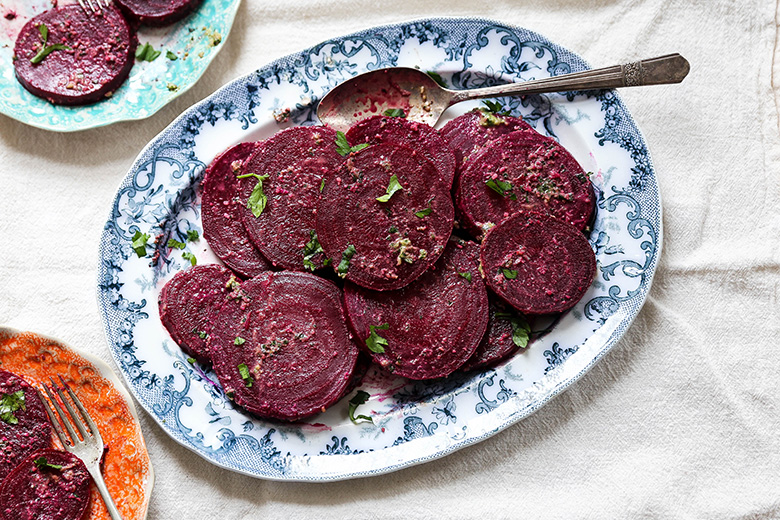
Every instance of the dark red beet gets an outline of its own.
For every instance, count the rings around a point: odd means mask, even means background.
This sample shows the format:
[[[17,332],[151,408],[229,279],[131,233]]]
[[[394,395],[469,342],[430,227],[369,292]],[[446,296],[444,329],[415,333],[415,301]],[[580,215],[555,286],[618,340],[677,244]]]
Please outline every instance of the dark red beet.
[[[456,200],[465,226],[478,237],[493,225],[497,224],[515,213],[536,211],[549,214],[582,230],[592,221],[595,209],[595,197],[592,185],[587,175],[569,152],[554,140],[536,133],[516,132],[497,139],[470,161],[458,177]]]
[[[554,218],[516,214],[491,229],[487,234],[481,246],[481,265],[487,284],[494,292],[520,312],[531,315],[557,313],[570,309],[582,298],[593,280],[596,269],[595,256],[587,239],[576,227]]]
[[[528,343],[523,344],[523,339],[527,340],[530,333],[526,319],[510,307],[499,300],[490,291],[488,295],[489,303],[489,318],[486,333],[475,352],[461,369],[468,370],[483,368],[493,365],[504,359],[508,358],[520,348],[524,348]]]
[[[350,145],[356,145],[360,143],[398,142],[417,150],[435,165],[441,177],[448,186],[452,186],[455,173],[455,157],[447,142],[439,135],[438,131],[428,125],[398,117],[373,116],[362,120],[352,126],[346,134],[347,139]]]
[[[261,214],[257,217],[247,206],[247,202],[258,181],[254,176],[240,180],[240,194],[241,218],[250,239],[273,265],[284,269],[300,271],[322,267],[325,256],[319,250],[312,234],[315,228],[316,209],[323,180],[344,162],[344,158],[336,152],[336,132],[327,127],[294,127],[279,132],[265,142],[245,166],[245,173],[269,176],[261,183],[267,202]]]
[[[187,353],[201,362],[206,363],[210,361],[206,339],[213,324],[215,315],[226,301],[232,300],[238,285],[234,274],[229,270],[217,264],[205,264],[191,267],[176,274],[162,289],[158,298],[160,319],[176,343]]]
[[[83,518],[89,504],[91,477],[84,463],[74,455],[64,451],[49,449],[34,452],[19,464],[0,484],[0,520],[78,520]]]
[[[120,12],[113,7],[103,8],[102,14],[86,14],[79,5],[71,4],[43,12],[26,23],[17,38],[14,50],[14,66],[18,80],[28,91],[55,104],[68,105],[81,105],[95,102],[111,96],[127,77],[133,64],[137,38]],[[69,48],[51,52],[37,64],[31,62],[44,46],[42,31],[47,32],[46,47],[63,44]]]
[[[520,130],[535,132],[532,127],[519,118],[511,116],[504,116],[484,111],[480,109],[475,109],[450,121],[440,130],[440,134],[454,152],[456,169],[461,170],[464,162],[468,161],[492,141],[503,135]]]
[[[401,290],[389,292],[370,291],[351,284],[345,285],[345,296],[348,318],[353,329],[379,365],[395,374],[412,379],[429,379],[447,376],[466,362],[474,352],[485,332],[488,319],[488,298],[485,285],[479,273],[477,260],[478,248],[475,243],[452,239],[437,264],[417,280]],[[384,352],[371,352],[372,336],[374,345],[380,345]],[[387,340],[384,345],[376,336]]]
[[[6,404],[3,408],[7,410],[8,415],[0,416],[0,482],[19,463],[30,453],[43,449],[49,446],[52,431],[48,417],[38,394],[36,390],[20,377],[12,373],[0,369],[0,404]],[[19,391],[23,392],[23,400],[19,400],[15,394]]]
[[[202,210],[203,234],[214,252],[226,265],[243,276],[252,277],[271,268],[270,264],[254,246],[249,239],[244,226],[239,218],[238,197],[239,180],[235,177],[245,172],[245,163],[261,144],[257,141],[239,144],[225,151],[212,162],[207,169],[203,181]]]
[[[171,24],[183,18],[198,8],[202,0],[116,0],[116,2],[129,18],[136,20],[138,23],[153,26],[163,26]]]
[[[320,243],[338,273],[360,286],[376,290],[393,290],[407,285],[435,263],[443,251],[452,230],[454,213],[449,188],[440,180],[433,164],[416,151],[396,143],[380,143],[366,148],[350,156],[334,177],[326,182],[317,212],[316,228]],[[387,202],[381,202],[376,199],[385,196],[393,176],[397,179],[402,188],[391,196]]]
[[[353,375],[359,351],[346,326],[340,291],[334,284],[312,274],[295,272],[266,272],[244,283],[242,289],[248,302],[244,310],[232,305],[224,307],[219,316],[219,327],[214,328],[209,338],[209,347],[215,371],[224,390],[238,405],[259,416],[293,421],[318,413],[342,397]]]

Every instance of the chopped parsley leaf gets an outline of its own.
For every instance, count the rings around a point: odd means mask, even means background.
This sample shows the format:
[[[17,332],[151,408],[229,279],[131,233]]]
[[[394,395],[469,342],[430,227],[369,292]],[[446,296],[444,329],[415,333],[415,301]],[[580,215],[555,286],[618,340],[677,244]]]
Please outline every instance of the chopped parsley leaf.
[[[472,280],[472,276],[470,272],[459,272],[458,274],[469,282],[473,281]]]
[[[439,85],[444,88],[448,88],[442,77],[440,74],[434,71],[426,71],[426,74],[430,77]]]
[[[172,61],[174,61],[178,60],[178,58],[175,53],[174,54],[171,50],[167,50],[166,54],[166,58]]]
[[[369,350],[375,353],[384,353],[385,351],[384,347],[388,345],[388,340],[377,334],[376,330],[389,330],[389,323],[385,323],[378,326],[370,325],[370,334],[366,340],[366,345]]]
[[[516,196],[512,191],[514,188],[510,182],[494,179],[488,179],[485,183],[487,187],[488,187],[503,197],[508,197],[512,200],[517,200]]]
[[[172,238],[170,238],[167,243],[168,248],[184,249],[186,246],[185,244],[179,241]]]
[[[193,253],[189,252],[184,252],[183,254],[182,252],[182,257],[186,260],[190,261],[191,265],[193,266],[197,265],[197,259]]]
[[[0,400],[0,420],[8,424],[14,425],[18,423],[18,419],[12,414],[20,409],[25,411],[25,398],[23,389],[18,391],[8,394],[4,394]]]
[[[511,280],[516,279],[518,272],[515,270],[503,267],[501,267],[500,270],[503,275],[506,279]]]
[[[247,202],[247,206],[252,212],[255,217],[259,217],[264,210],[267,204],[267,198],[263,191],[263,181],[268,179],[269,175],[260,175],[253,173],[237,176],[237,179],[241,179],[250,177],[254,177],[257,179],[257,183],[254,188]]]
[[[342,278],[346,277],[349,267],[351,258],[355,254],[356,250],[355,245],[349,244],[342,254],[342,258],[336,269],[338,276]]]
[[[385,111],[384,111],[383,115],[387,117],[396,117],[405,118],[406,114],[403,109],[397,108],[392,108],[394,109],[389,109]]]
[[[390,178],[388,186],[387,186],[385,195],[376,198],[377,201],[384,203],[389,201],[393,194],[404,189],[398,180],[397,175],[392,175]]]
[[[488,113],[502,116],[506,116],[510,115],[509,111],[505,110],[502,104],[496,101],[488,100],[483,100],[482,102],[484,106],[481,110]],[[504,120],[496,118],[496,124],[501,124],[505,122]]]
[[[253,380],[251,376],[248,368],[246,364],[242,363],[237,366],[240,375],[243,380],[246,387],[248,388],[252,386]]]
[[[46,469],[61,470],[63,466],[62,465],[52,464],[48,463],[46,457],[42,456],[33,461],[36,467],[41,470]]]
[[[321,181],[319,189],[320,192],[322,192],[324,188],[325,184],[325,179],[324,177]]]
[[[190,357],[188,357],[187,360],[188,363],[192,365],[193,365],[197,362],[196,361],[194,358]]]
[[[202,339],[206,339],[207,337],[207,333],[204,331],[196,331],[198,330],[194,331],[196,335]]]
[[[345,135],[344,132],[338,131],[337,134],[335,143],[337,148],[337,151],[340,155],[345,156],[349,155],[350,153],[359,151],[369,146],[369,143],[363,143],[350,147]]]
[[[422,210],[416,212],[415,215],[419,218],[423,218],[431,214],[432,212],[432,208],[433,207],[429,206],[428,207]]]
[[[65,50],[70,48],[63,44],[46,45],[48,38],[48,27],[44,24],[40,23],[38,27],[42,42],[42,47],[34,57],[29,60],[33,64],[37,64],[44,60],[51,52],[58,50]]]
[[[530,338],[531,331],[530,326],[524,318],[518,315],[508,312],[497,312],[494,318],[501,319],[505,319],[510,322],[512,329],[512,341],[517,347],[524,348],[528,345]]]
[[[356,394],[349,402],[349,417],[352,422],[356,424],[358,423],[358,420],[365,420],[373,423],[373,419],[371,417],[364,415],[354,416],[357,407],[367,402],[371,395],[366,392],[359,389]]]
[[[150,235],[143,233],[139,230],[135,232],[132,238],[132,248],[139,258],[145,257],[146,253],[146,246],[149,239]]]
[[[397,233],[398,231],[397,227],[393,226],[391,226],[388,231],[390,233]]]
[[[146,61],[151,62],[158,58],[162,51],[155,50],[151,44],[148,42],[143,45],[137,48],[135,56],[138,61]]]
[[[187,236],[187,240],[191,242],[199,240],[200,236],[199,237],[199,232],[196,230],[188,230],[186,233]]]
[[[315,230],[311,229],[310,232],[310,241],[305,244],[303,251],[304,256],[303,261],[304,268],[314,271],[319,267],[312,261],[313,257],[324,252],[320,244]]]
[[[236,337],[234,340],[234,345],[238,346],[243,345],[246,341],[244,338],[240,337]]]

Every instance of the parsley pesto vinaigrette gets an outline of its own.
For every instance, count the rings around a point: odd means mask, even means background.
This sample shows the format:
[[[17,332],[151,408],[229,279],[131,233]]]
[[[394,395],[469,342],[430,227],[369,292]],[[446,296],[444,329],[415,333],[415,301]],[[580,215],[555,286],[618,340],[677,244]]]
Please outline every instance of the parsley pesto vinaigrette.
[[[188,355],[172,342],[158,318],[157,297],[162,285],[192,263],[181,254],[191,252],[199,265],[218,262],[205,241],[186,241],[187,230],[203,232],[199,188],[204,169],[216,156],[235,144],[267,139],[283,128],[315,125],[316,101],[334,86],[356,73],[380,67],[409,65],[436,72],[449,87],[460,89],[542,77],[589,68],[582,58],[528,30],[486,20],[434,19],[380,27],[333,39],[277,61],[231,83],[182,114],[142,151],[118,190],[101,241],[98,292],[109,347],[132,392],[161,427],[177,441],[217,465],[260,478],[303,481],[337,480],[379,474],[437,458],[484,439],[529,415],[576,380],[614,346],[638,312],[649,289],[661,245],[660,204],[654,170],[641,135],[619,96],[612,91],[534,96],[528,105],[513,97],[491,101],[565,147],[589,175],[597,190],[598,212],[587,237],[597,259],[596,279],[579,303],[529,346],[497,366],[429,381],[409,381],[372,365],[362,384],[313,418],[289,424],[256,418],[233,404],[209,367],[187,361]],[[430,245],[418,243],[416,236],[398,237],[396,255],[362,250],[359,233],[344,241],[326,231],[311,235],[314,224],[296,239],[301,266],[306,258],[316,265],[318,253],[331,260],[334,273],[382,285],[407,275],[429,257],[440,257],[450,232],[436,230]],[[364,208],[354,207],[355,220],[365,209],[373,222],[386,224],[383,237],[430,219],[442,219],[441,198],[422,197],[402,216],[399,203],[415,195],[419,185],[396,172],[386,172],[383,181],[373,185]],[[257,364],[239,358],[231,362],[233,391],[257,390]],[[360,342],[374,334],[373,349],[391,352],[393,322],[376,315]],[[525,328],[508,317],[505,336],[521,341]],[[149,236],[143,257],[133,251],[133,236],[138,231]],[[329,201],[338,188],[320,180],[311,187]],[[262,184],[269,212],[274,202],[269,179]],[[164,247],[170,237],[186,245],[185,250]],[[480,105],[454,106],[451,118]],[[470,284],[461,267],[452,280]],[[370,263],[384,262],[386,271],[368,269]],[[353,152],[355,160],[379,144]],[[393,173],[401,189],[391,187]],[[235,347],[236,335],[224,343]],[[345,225],[332,221],[328,230]],[[350,148],[361,143],[346,140]],[[271,357],[284,351],[284,344]]]

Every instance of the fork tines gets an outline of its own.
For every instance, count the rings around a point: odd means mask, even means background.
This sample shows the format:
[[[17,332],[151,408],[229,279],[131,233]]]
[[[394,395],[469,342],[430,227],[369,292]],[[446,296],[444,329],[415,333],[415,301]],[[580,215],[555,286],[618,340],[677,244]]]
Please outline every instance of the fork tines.
[[[51,386],[44,385],[44,389],[58,417],[57,418],[48,403],[44,400],[45,407],[48,413],[55,431],[66,449],[93,439],[102,445],[102,441],[97,427],[80,401],[61,376],[59,376],[61,387],[50,377]],[[66,436],[60,425],[64,426],[70,436]],[[75,425],[81,438],[76,433],[72,426]],[[60,403],[67,409],[67,414],[63,409]],[[70,403],[72,402],[76,409]]]
[[[110,4],[110,0],[78,0],[78,2],[81,7],[87,14],[92,13],[97,13],[101,11],[103,7],[108,7]]]

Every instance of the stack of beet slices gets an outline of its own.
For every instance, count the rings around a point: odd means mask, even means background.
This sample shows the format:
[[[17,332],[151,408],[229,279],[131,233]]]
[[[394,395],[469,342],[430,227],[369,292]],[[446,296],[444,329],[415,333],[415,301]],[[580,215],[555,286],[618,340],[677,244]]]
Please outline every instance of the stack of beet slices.
[[[295,421],[322,411],[358,385],[368,358],[393,374],[418,381],[446,377],[455,371],[486,368],[512,355],[532,339],[531,320],[568,311],[584,296],[596,273],[595,257],[586,236],[595,214],[595,195],[587,174],[562,146],[532,129],[521,119],[477,109],[450,122],[441,131],[396,117],[375,116],[359,122],[345,134],[318,126],[286,128],[264,142],[240,144],[226,151],[208,167],[203,183],[203,233],[227,268],[211,265],[192,267],[176,275],[162,288],[159,304],[161,319],[173,338],[190,355],[212,365],[227,395],[244,409],[262,417]]]
[[[16,39],[13,62],[17,79],[31,93],[58,105],[81,105],[93,103],[110,97],[125,81],[133,67],[138,39],[135,31],[140,24],[158,26],[174,23],[197,8],[202,0],[117,0],[118,7],[103,7],[95,14],[74,3],[50,9],[32,18],[24,25]]]
[[[72,454],[50,448],[52,428],[37,391],[19,376],[0,369],[0,520],[44,518],[74,520],[82,518],[89,504],[91,478],[83,462]]]

